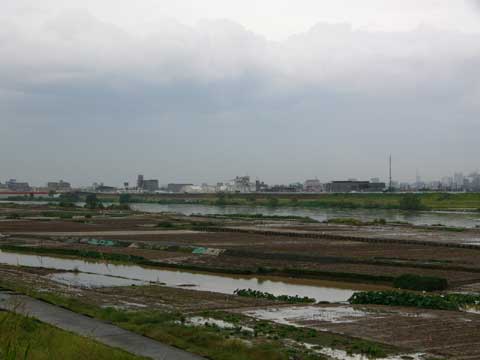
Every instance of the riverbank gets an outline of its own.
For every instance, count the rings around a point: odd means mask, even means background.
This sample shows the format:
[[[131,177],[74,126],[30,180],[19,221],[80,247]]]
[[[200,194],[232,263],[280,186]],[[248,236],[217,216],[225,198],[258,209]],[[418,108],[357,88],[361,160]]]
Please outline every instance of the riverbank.
[[[244,194],[238,193],[196,194],[174,193],[140,194],[129,194],[128,198],[122,200],[129,203],[164,204],[186,204],[226,206],[265,206],[273,208],[286,207],[293,207],[335,209],[390,209],[416,211],[422,210],[441,211],[457,211],[462,212],[467,211],[480,212],[480,193],[455,193],[430,192],[426,193],[284,193],[252,193]],[[55,198],[51,197],[37,198],[16,196],[4,199],[14,201],[42,201],[55,203],[73,201],[68,197]],[[97,198],[102,201],[110,203],[120,203],[120,194],[102,194],[98,193]],[[87,194],[80,194],[74,198],[76,202],[85,200]],[[401,201],[409,196],[419,200],[415,203]]]
[[[475,211],[480,211],[480,193],[429,193],[409,194],[420,200],[417,207],[408,208],[407,204],[402,206],[402,199],[409,195],[402,193],[322,193],[318,194],[298,193],[280,194],[254,193],[252,194],[139,194],[131,195],[129,200],[133,203],[139,202],[144,203],[173,204],[191,204],[229,206],[230,205],[245,206],[294,207],[348,209],[393,209],[418,210]],[[98,198],[107,201],[118,201],[118,195],[99,194]]]

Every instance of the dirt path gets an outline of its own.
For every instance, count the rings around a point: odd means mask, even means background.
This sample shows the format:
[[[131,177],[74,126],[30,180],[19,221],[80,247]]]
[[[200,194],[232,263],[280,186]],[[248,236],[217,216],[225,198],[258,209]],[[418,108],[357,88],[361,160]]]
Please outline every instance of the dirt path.
[[[35,317],[41,321],[52,325],[67,331],[91,338],[99,342],[109,346],[121,349],[133,354],[159,360],[199,360],[203,359],[202,357],[183,351],[131,332],[110,324],[40,301],[23,295],[18,295],[7,292],[0,292],[0,309],[8,310],[25,315]]]

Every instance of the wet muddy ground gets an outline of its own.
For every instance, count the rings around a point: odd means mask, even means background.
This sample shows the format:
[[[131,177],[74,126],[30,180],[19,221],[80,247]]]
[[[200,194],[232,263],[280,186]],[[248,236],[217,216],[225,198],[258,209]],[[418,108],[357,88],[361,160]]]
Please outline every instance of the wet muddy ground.
[[[191,232],[183,230],[164,231],[155,226],[166,218],[162,215],[137,215],[124,218],[92,218],[87,221],[57,220],[48,221],[32,220],[0,220],[0,234],[11,235],[0,240],[0,244],[10,244],[58,248],[85,249],[134,255],[173,264],[193,265],[223,269],[255,270],[259,267],[290,268],[363,274],[395,276],[406,273],[444,277],[461,291],[480,293],[480,250],[441,246],[396,243],[388,244],[324,238],[319,239],[226,232]],[[452,359],[480,359],[480,314],[374,306],[354,306],[335,304],[308,306],[293,306],[274,302],[183,288],[174,288],[157,285],[91,288],[65,285],[52,280],[52,275],[59,272],[43,269],[31,269],[0,265],[0,282],[20,285],[27,288],[67,295],[95,305],[134,309],[181,311],[193,315],[204,310],[224,310],[297,326],[304,326],[382,342],[412,350],[430,352]],[[443,242],[476,241],[480,236],[479,231],[454,232],[396,227],[354,227],[295,224],[290,228],[352,236],[394,238],[399,239]],[[194,247],[207,247],[250,252],[257,254],[275,254],[275,258],[223,254],[219,256],[197,255],[190,253]],[[80,243],[81,238],[111,239],[133,243],[136,247],[101,247]],[[302,256],[358,259],[359,263],[326,262],[302,258]],[[285,223],[268,222],[268,227],[275,229],[285,228]],[[372,259],[391,262],[387,264],[360,263]],[[105,235],[97,235],[104,231],[115,232]],[[79,231],[79,235],[65,234]],[[178,217],[184,222],[187,217]],[[277,308],[282,308],[285,317]],[[241,221],[235,226],[243,226]]]

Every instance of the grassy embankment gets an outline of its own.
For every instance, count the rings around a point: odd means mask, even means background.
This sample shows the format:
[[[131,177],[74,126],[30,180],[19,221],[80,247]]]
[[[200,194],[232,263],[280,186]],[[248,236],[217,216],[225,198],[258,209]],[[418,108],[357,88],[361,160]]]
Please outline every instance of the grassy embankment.
[[[401,201],[407,195],[400,193],[354,193],[344,194],[333,194],[166,194],[144,195],[132,195],[129,200],[133,203],[138,202],[168,204],[230,205],[267,206],[278,207],[337,208],[353,209],[357,208],[378,209],[402,209]],[[480,211],[480,193],[423,193],[413,195],[420,200],[422,210],[467,210]],[[99,199],[106,201],[118,201],[118,196],[106,195],[99,195]]]
[[[128,203],[188,204],[211,205],[238,205],[261,206],[280,207],[284,206],[293,207],[322,208],[340,208],[353,209],[357,208],[378,209],[402,209],[401,201],[405,194],[399,193],[338,193],[330,194],[326,193],[318,194],[276,194],[260,193],[258,194],[135,194],[128,197]],[[480,211],[480,193],[441,193],[434,192],[414,194],[421,202],[423,210],[465,210]],[[119,202],[119,195],[105,194],[97,194],[97,198],[101,201],[110,202]],[[11,200],[40,200],[27,197],[11,198]],[[54,201],[62,201],[56,198],[49,198],[41,200]],[[85,194],[76,199],[85,202]]]
[[[27,317],[9,312],[0,312],[0,358],[11,360],[17,359],[54,360],[79,359],[77,360],[92,359],[104,360],[112,359],[127,360],[144,359],[116,349],[111,348],[87,338],[70,333],[41,322],[33,318]]]

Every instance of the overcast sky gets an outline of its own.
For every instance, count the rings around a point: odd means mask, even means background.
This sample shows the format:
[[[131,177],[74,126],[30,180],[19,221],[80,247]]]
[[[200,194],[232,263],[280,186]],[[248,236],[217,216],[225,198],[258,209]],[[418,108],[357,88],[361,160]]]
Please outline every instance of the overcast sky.
[[[433,179],[459,171],[468,172],[480,169],[480,0],[295,0],[200,0],[83,0],[0,0],[0,182],[12,177],[39,185],[59,177],[78,185],[101,181],[114,185],[133,180],[138,172],[162,182],[216,182],[247,174],[271,183],[285,183],[317,177],[321,180],[387,178],[388,153],[393,155],[395,180],[414,181],[416,168],[424,179]]]

